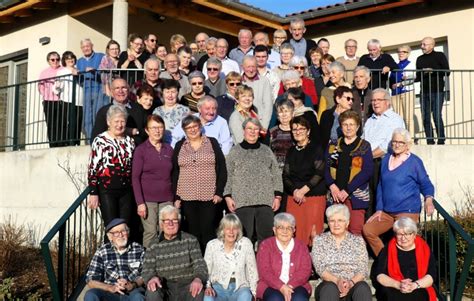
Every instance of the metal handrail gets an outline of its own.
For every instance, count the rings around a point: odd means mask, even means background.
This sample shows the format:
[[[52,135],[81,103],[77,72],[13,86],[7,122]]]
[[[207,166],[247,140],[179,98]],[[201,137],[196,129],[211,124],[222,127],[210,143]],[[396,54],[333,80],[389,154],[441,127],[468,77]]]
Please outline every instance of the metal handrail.
[[[438,278],[435,284],[438,291],[438,297],[442,300],[461,301],[466,287],[467,280],[474,257],[474,239],[437,201],[433,201],[436,212],[429,220],[425,214],[422,224],[423,234],[430,246],[433,253],[437,259],[438,267]],[[460,237],[467,246],[465,254],[460,254],[461,250],[458,250],[457,245],[458,241],[456,237]],[[464,256],[464,263],[459,271],[457,262],[458,256]],[[446,234],[448,239],[446,240]]]
[[[45,236],[40,243],[42,255],[44,260],[52,294],[53,300],[58,301],[73,299],[78,296],[85,284],[84,279],[86,268],[97,248],[102,242],[103,233],[102,220],[97,210],[93,211],[89,211],[86,207],[86,199],[91,190],[88,186],[66,211]],[[51,242],[56,244],[57,250],[52,250]],[[53,254],[57,256],[57,261],[53,261]]]

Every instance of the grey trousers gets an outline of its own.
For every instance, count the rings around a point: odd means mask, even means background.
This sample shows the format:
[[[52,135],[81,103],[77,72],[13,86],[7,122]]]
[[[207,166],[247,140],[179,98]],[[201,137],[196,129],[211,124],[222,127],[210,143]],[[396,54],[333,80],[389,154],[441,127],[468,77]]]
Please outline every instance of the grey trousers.
[[[321,301],[342,301],[340,300],[349,301],[372,301],[372,295],[371,290],[368,284],[364,281],[357,282],[353,288],[349,292],[346,297],[342,298],[338,297],[340,293],[336,284],[332,282],[324,281],[316,288],[315,296],[316,300]]]
[[[146,202],[147,212],[147,219],[140,218],[144,229],[143,238],[143,246],[147,249],[150,245],[151,241],[159,232],[159,212],[164,206],[169,205],[173,205],[173,202],[164,202],[160,203],[154,202]]]
[[[146,301],[202,301],[204,296],[204,292],[205,288],[203,287],[202,291],[196,297],[192,297],[190,291],[190,283],[182,283],[174,281],[167,281],[162,283],[163,287],[159,289],[154,292],[147,290],[146,293]]]

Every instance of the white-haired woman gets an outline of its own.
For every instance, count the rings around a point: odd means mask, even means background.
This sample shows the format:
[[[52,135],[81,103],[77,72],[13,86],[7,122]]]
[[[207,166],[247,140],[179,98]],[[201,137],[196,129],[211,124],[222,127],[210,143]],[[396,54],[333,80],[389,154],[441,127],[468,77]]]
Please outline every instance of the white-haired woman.
[[[346,71],[344,65],[337,61],[330,63],[329,67],[329,79],[332,84],[330,87],[325,87],[321,92],[319,105],[318,110],[318,121],[319,121],[323,112],[329,108],[333,107],[335,105],[334,98],[334,92],[337,87],[342,86],[348,86],[346,87],[351,88],[350,84],[346,82],[344,76]]]
[[[204,257],[208,268],[209,278],[206,287],[204,301],[224,301],[228,300],[247,301],[251,301],[256,294],[256,289],[258,277],[255,255],[252,243],[249,239],[243,236],[242,224],[236,214],[228,214],[221,219],[217,232],[217,238],[210,241],[207,245]]]
[[[394,237],[382,251],[378,257],[375,275],[378,283],[381,285],[381,297],[387,301],[433,301],[437,300],[435,291],[432,286],[436,275],[436,263],[433,255],[427,243],[421,237],[417,235],[417,223],[408,217],[402,217],[393,224]]]
[[[131,182],[132,164],[132,156],[135,146],[133,139],[125,134],[126,122],[128,114],[125,107],[118,105],[112,105],[107,112],[107,120],[108,130],[98,135],[93,141],[91,148],[91,154],[89,163],[88,180],[91,191],[88,201],[88,206],[93,209],[100,208],[102,217],[105,225],[106,225],[115,218],[122,218],[126,220],[128,225],[132,225],[131,221],[133,212],[136,212],[136,206],[133,200],[133,194]],[[134,232],[132,227],[132,236]]]
[[[260,276],[257,287],[257,298],[270,301],[279,300],[308,301],[311,293],[311,287],[309,283],[309,278],[311,274],[311,258],[306,244],[297,239],[293,238],[295,231],[296,222],[294,216],[288,213],[279,213],[274,217],[273,230],[275,236],[261,242],[257,255],[257,263],[259,275]]]
[[[326,208],[326,215],[330,231],[322,234],[314,238],[311,256],[315,270],[323,281],[316,289],[315,296],[317,300],[333,301],[338,301],[342,299],[356,301],[368,301],[372,300],[372,296],[370,288],[365,280],[368,278],[368,255],[364,241],[361,236],[354,235],[347,231],[350,221],[350,213],[348,207],[342,204],[337,204]]]
[[[289,65],[290,69],[298,72],[301,79],[302,85],[301,85],[304,93],[311,98],[311,102],[314,108],[316,108],[318,104],[319,99],[316,90],[314,80],[309,78],[308,68],[308,64],[306,58],[302,56],[294,56],[290,61]],[[279,95],[283,94],[285,90],[283,84],[281,84],[280,87]]]
[[[389,230],[392,226],[394,222],[402,217],[411,217],[413,221],[418,222],[421,209],[420,192],[424,197],[424,202],[425,210],[428,215],[432,214],[434,210],[433,200],[434,192],[434,187],[429,178],[422,161],[419,157],[410,152],[411,142],[411,137],[409,132],[405,129],[401,128],[396,128],[393,133],[391,143],[392,153],[384,157],[381,162],[380,177],[378,184],[376,198],[376,211],[367,221],[363,228],[363,234],[376,256],[380,253],[384,245],[379,236]]]

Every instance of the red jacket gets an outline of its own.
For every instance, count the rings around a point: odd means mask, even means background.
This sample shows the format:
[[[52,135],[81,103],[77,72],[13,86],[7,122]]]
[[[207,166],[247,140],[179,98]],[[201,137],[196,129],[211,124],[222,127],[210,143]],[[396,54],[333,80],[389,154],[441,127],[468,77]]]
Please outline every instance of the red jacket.
[[[315,85],[314,80],[311,79],[306,77],[302,77],[302,89],[305,94],[310,97],[313,105],[318,105],[319,101],[318,95],[317,94]],[[280,82],[280,88],[278,94],[278,95],[282,95],[285,91],[283,85],[284,84]]]
[[[284,283],[279,279],[282,267],[282,259],[281,252],[277,246],[275,237],[270,237],[261,242],[259,248],[257,255],[257,263],[259,278],[257,286],[257,298],[263,298],[264,291],[269,287],[279,290]],[[295,244],[290,256],[291,260],[290,263],[289,280],[288,285],[295,287],[303,286],[311,296],[311,287],[309,283],[309,278],[311,274],[311,258],[307,246],[299,240],[294,239]]]

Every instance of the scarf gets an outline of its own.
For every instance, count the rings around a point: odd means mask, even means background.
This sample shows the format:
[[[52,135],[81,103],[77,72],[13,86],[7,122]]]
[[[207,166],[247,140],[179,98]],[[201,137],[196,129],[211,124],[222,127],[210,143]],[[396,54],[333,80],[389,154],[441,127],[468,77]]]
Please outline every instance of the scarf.
[[[421,237],[417,235],[415,239],[415,253],[417,265],[417,270],[419,279],[425,276],[428,270],[428,266],[431,253],[428,245]],[[388,249],[388,273],[390,277],[398,281],[405,279],[400,269],[398,258],[397,248],[396,243],[396,239],[394,238],[389,242]],[[437,299],[436,294],[434,289],[431,285],[430,287],[424,288],[428,291],[429,299],[431,301],[436,301]]]

